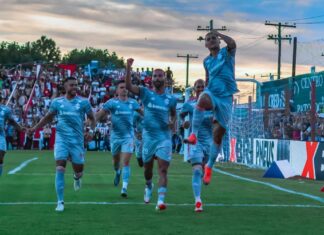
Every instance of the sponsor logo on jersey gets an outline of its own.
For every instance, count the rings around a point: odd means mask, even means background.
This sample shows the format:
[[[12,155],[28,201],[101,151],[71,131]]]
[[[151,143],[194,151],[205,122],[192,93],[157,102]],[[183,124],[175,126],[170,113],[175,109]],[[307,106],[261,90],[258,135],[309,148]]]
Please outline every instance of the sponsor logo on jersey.
[[[148,105],[149,108],[165,111],[168,111],[168,107],[161,106],[150,103]]]

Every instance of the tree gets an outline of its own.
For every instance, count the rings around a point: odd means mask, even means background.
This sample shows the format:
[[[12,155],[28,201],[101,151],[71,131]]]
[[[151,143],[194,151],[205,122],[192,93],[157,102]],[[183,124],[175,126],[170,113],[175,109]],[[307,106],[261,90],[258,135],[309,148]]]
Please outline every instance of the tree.
[[[16,42],[5,42],[7,41],[0,42],[0,64],[11,66],[19,64],[28,63],[40,62],[51,63],[56,63],[61,62],[61,53],[54,40],[43,35],[38,40],[31,42],[27,42],[21,45]],[[123,57],[119,58],[115,52],[109,53],[108,49],[97,49],[92,47],[88,47],[83,50],[81,49],[74,49],[64,56],[62,62],[65,63],[71,63],[80,65],[84,65],[88,64],[93,60],[98,60],[102,67],[106,66],[113,69],[124,68],[125,66]]]
[[[16,42],[6,42],[4,41],[0,43],[0,63],[6,65],[15,65],[23,63],[32,63],[36,61],[40,61],[49,63],[54,62],[59,62],[61,57],[60,50],[56,45],[55,41],[46,37],[47,36],[43,36],[35,42],[27,42],[24,44],[20,45]]]
[[[185,91],[185,86],[177,84],[176,83],[173,87],[173,92],[176,93],[184,93]]]
[[[99,61],[101,67],[102,66],[107,66],[118,68],[124,68],[124,60],[123,58],[119,58],[115,52],[110,53],[107,49],[101,50],[103,49],[98,49],[91,47],[86,47],[84,50],[74,49],[67,54],[63,57],[63,63],[70,63],[84,65],[88,64],[92,61],[90,60],[95,60]]]
[[[46,62],[51,63],[55,62],[59,62],[61,58],[61,53],[59,47],[56,47],[56,45],[55,41],[43,35],[40,39],[36,40],[36,41],[31,43],[31,53],[35,55],[40,54],[42,58],[41,59]]]

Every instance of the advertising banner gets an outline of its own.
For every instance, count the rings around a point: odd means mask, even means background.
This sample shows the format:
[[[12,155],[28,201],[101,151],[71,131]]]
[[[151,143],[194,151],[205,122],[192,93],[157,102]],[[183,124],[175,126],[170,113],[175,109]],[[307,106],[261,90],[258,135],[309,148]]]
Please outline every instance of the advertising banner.
[[[316,180],[324,180],[324,143],[314,142],[290,141],[290,163],[298,175],[300,175],[303,177]]]
[[[277,160],[278,139],[254,139],[253,144],[253,165],[255,165],[264,168],[268,168],[271,164],[273,161]]]

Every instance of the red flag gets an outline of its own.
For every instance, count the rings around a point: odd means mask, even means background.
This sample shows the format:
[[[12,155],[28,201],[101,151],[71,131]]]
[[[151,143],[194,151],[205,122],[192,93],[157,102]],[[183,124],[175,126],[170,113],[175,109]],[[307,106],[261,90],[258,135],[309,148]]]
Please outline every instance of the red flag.
[[[59,68],[70,71],[71,76],[76,70],[77,69],[77,65],[75,64],[59,64],[58,67]]]

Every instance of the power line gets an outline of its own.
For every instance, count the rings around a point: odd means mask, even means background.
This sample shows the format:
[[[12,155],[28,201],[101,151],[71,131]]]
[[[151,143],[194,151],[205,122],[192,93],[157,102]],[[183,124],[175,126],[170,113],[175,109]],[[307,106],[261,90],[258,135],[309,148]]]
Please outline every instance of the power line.
[[[312,19],[324,17],[324,13],[323,15],[314,16],[310,17],[300,18],[299,19],[287,20],[287,22],[298,21]]]
[[[267,35],[263,36],[263,37],[258,39],[254,41],[239,47],[237,48],[241,50],[243,49],[247,49],[257,45],[261,42],[263,42],[261,41],[267,37]]]
[[[307,24],[324,24],[324,21],[318,21],[316,22],[309,22],[295,23],[296,24],[300,24],[298,25]]]
[[[254,36],[262,36],[260,35],[254,34],[255,31],[249,32],[244,32],[239,30],[233,29],[228,29],[228,31],[235,32],[247,35]]]

